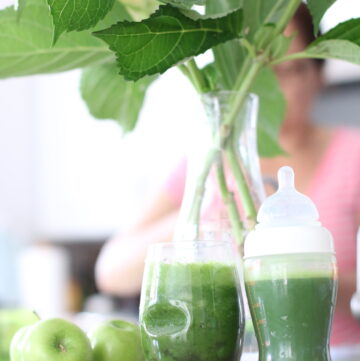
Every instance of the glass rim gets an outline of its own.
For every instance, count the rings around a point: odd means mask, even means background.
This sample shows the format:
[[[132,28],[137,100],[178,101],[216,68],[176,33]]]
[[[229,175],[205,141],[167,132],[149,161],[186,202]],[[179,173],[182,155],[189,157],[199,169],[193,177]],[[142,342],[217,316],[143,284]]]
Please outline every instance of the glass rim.
[[[191,248],[209,248],[223,246],[227,246],[232,245],[232,241],[204,241],[206,240],[192,241],[183,240],[179,241],[161,242],[149,245],[149,250],[157,249],[176,248],[184,248],[182,249]]]
[[[229,95],[238,93],[238,91],[236,90],[214,90],[204,93],[201,94],[201,97],[208,97],[218,95]],[[258,98],[258,96],[256,93],[250,92],[249,94],[248,92],[247,99],[249,100]]]

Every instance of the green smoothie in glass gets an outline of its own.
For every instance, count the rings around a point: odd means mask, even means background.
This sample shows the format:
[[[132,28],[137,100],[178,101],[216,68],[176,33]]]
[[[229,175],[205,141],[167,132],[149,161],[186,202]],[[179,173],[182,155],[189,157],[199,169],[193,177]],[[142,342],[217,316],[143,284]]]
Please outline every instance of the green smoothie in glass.
[[[143,346],[145,355],[147,361],[235,361],[239,360],[241,349],[240,339],[243,332],[243,323],[242,306],[240,298],[239,282],[235,266],[214,262],[201,263],[151,263],[147,265],[146,276],[144,280],[141,307],[141,315],[140,320]]]

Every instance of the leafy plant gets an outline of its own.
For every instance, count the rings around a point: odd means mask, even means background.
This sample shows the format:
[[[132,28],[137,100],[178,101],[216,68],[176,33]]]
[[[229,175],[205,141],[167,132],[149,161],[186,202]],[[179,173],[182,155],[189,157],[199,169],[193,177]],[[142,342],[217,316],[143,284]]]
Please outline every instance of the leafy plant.
[[[353,19],[342,23],[318,38],[303,51],[295,54],[286,54],[293,37],[283,35],[285,28],[300,5],[302,0],[163,0],[159,2],[151,0],[19,0],[19,9],[8,8],[0,12],[0,78],[55,72],[85,67],[81,83],[81,91],[91,113],[98,118],[111,118],[117,120],[125,131],[133,130],[147,89],[156,76],[177,65],[200,93],[223,89],[236,91],[231,101],[230,109],[218,135],[220,143],[227,144],[232,135],[235,117],[243,105],[249,92],[253,91],[260,96],[260,110],[258,136],[260,155],[273,156],[282,152],[277,142],[277,133],[284,115],[285,103],[271,66],[293,59],[304,58],[336,58],[360,64],[360,19]],[[239,166],[235,161],[234,150],[229,146],[226,152],[231,170],[235,176],[247,216],[251,225],[255,224],[256,211]],[[308,0],[307,4],[313,17],[314,33],[318,33],[320,21],[327,10],[337,0]],[[212,63],[200,70],[194,57],[210,49],[214,55]],[[198,184],[200,190],[208,175],[208,170],[216,158],[210,153]],[[194,199],[193,209],[197,210],[202,197],[199,193]],[[237,239],[242,242],[241,230],[236,229]],[[233,221],[233,228],[241,227],[240,222]],[[200,215],[195,210],[195,220]]]
[[[188,57],[200,54],[219,44],[239,37],[242,29],[242,10],[237,10],[221,18],[211,19],[203,19],[199,16],[190,17],[185,15],[181,10],[169,5],[160,7],[151,17],[140,22],[132,23],[120,22],[107,29],[97,32],[93,34],[105,41],[116,54],[120,73],[128,80],[137,80],[145,76],[164,72],[174,65]]]

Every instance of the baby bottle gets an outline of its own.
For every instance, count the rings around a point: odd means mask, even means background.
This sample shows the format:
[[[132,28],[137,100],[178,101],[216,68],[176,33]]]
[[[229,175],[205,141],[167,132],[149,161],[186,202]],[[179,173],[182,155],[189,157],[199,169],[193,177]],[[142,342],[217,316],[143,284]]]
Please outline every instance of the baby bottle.
[[[320,225],[318,210],[310,199],[296,190],[294,184],[294,171],[289,167],[281,167],[278,173],[279,188],[276,193],[265,200],[258,213],[258,225],[248,236],[245,242],[244,254],[245,258],[244,267],[245,287],[259,348],[259,361],[330,361],[329,342],[332,319],[335,305],[337,288],[337,269],[332,237],[329,231]]]

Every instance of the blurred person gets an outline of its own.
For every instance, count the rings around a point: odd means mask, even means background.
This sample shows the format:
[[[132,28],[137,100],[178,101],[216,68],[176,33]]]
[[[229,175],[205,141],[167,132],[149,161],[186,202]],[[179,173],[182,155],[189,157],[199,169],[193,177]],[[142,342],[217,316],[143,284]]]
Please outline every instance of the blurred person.
[[[279,140],[282,146],[289,156],[280,156],[273,158],[261,159],[262,175],[275,179],[277,171],[281,166],[288,165],[295,169],[297,189],[311,198],[318,207],[321,223],[333,233],[339,271],[339,283],[338,296],[331,341],[332,345],[360,343],[360,324],[355,321],[350,312],[350,300],[355,289],[356,279],[356,231],[360,223],[360,132],[343,128],[329,129],[315,125],[311,120],[311,110],[315,99],[323,85],[322,60],[300,59],[278,65],[274,69],[284,92],[288,106],[286,118],[281,128]],[[177,167],[155,199],[134,228],[125,233],[117,235],[105,244],[97,262],[96,275],[99,288],[104,292],[125,296],[139,294],[146,252],[149,244],[171,240],[184,191],[186,162],[182,161]],[[299,9],[286,30],[287,35],[298,33],[289,50],[290,53],[301,51],[314,40],[312,19],[304,3]]]

